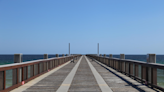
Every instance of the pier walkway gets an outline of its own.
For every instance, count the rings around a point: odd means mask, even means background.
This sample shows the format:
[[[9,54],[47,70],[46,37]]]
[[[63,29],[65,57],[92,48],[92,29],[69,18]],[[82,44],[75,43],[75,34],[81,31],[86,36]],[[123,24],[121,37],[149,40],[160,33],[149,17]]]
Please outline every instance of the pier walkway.
[[[122,74],[111,68],[95,60],[94,61],[89,58],[85,56],[80,56],[82,57],[77,58],[74,63],[70,62],[70,61],[46,73],[38,77],[19,87],[11,91],[12,92],[154,92],[157,90],[154,90],[134,80],[127,76]]]

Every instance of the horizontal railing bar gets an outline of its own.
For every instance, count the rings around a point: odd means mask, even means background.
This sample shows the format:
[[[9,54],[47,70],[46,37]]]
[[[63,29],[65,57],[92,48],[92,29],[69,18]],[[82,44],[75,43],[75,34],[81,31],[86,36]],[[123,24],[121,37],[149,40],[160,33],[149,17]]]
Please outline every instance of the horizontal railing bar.
[[[26,66],[36,64],[41,62],[45,62],[50,61],[56,59],[60,59],[68,57],[73,57],[78,55],[71,55],[71,56],[57,57],[46,59],[33,60],[31,61],[26,62],[16,63],[4,65],[0,65],[0,71],[2,71],[12,69]]]
[[[100,56],[95,56],[97,57],[109,59],[116,60],[124,61],[125,62],[134,63],[140,65],[146,66],[153,67],[161,69],[164,69],[164,64],[150,63],[145,62],[136,60],[126,59],[113,58]]]

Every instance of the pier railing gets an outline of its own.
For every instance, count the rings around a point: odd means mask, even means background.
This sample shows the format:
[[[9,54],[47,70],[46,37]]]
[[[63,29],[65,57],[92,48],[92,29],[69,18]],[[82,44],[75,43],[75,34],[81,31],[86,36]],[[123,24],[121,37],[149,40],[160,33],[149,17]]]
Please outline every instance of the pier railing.
[[[7,92],[22,85],[27,82],[47,72],[60,65],[65,63],[74,58],[77,57],[81,56],[82,55],[74,55],[70,56],[59,57],[47,59],[36,60],[27,62],[18,63],[3,65],[0,66],[0,92]],[[11,77],[12,81],[12,85],[11,86],[7,88],[6,85],[6,71],[8,70],[12,70],[12,79]]]
[[[151,63],[139,61],[136,60],[122,59],[107,57],[103,56],[91,55],[86,55],[89,57],[93,59],[95,59],[100,62],[118,71],[119,72],[120,72],[138,81],[153,88],[156,88],[161,90],[164,91],[164,88],[161,87],[157,85],[157,69],[164,69],[164,64]],[[141,79],[139,76],[139,64],[141,67]]]

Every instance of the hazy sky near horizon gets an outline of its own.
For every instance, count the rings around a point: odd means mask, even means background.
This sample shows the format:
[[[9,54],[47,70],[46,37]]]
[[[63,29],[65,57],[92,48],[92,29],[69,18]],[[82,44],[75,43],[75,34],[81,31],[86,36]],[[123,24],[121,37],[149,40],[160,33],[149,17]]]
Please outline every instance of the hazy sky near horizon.
[[[145,54],[149,53],[164,54],[164,0],[0,0],[0,54],[12,54],[16,53],[31,54],[45,54],[43,53],[53,54],[60,53],[58,54],[68,53],[68,43],[71,43],[71,53],[79,53],[83,54],[92,53],[97,53],[97,43],[101,44],[100,45],[100,53],[104,54],[118,54],[122,53],[129,54]]]

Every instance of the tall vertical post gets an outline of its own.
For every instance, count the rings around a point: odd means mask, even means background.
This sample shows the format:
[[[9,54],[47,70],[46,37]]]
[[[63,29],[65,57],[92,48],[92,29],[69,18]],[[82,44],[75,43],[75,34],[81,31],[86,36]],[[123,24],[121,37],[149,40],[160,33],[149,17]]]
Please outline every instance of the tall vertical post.
[[[44,54],[44,59],[48,59],[48,54]],[[47,70],[49,69],[49,62],[46,62]],[[42,70],[42,67],[41,68]]]
[[[147,54],[147,62],[150,63],[156,63],[156,54]]]
[[[44,54],[44,59],[48,59],[48,54]]]
[[[58,53],[57,55],[56,53],[56,57],[59,57]]]
[[[121,68],[122,72],[127,72],[124,70],[126,70],[125,66],[125,62],[121,62],[121,66],[122,70]],[[120,59],[125,59],[125,55],[124,54],[120,54]]]
[[[22,54],[14,54],[14,63],[21,63],[22,61]]]
[[[70,42],[69,44],[69,57],[70,55]]]
[[[148,77],[148,79],[147,79],[149,83],[151,83],[157,85],[157,68],[155,68],[147,67]],[[156,54],[147,54],[147,63],[156,63]]]
[[[111,58],[114,56],[111,54],[108,56]]]
[[[13,85],[17,83],[17,82],[21,82],[22,78],[22,69],[20,67],[18,70],[18,77],[17,74],[17,70],[15,69],[13,69]],[[14,54],[14,63],[21,63],[22,61],[22,54]],[[18,79],[18,80],[17,81],[17,79]]]
[[[125,55],[124,54],[120,54],[120,59],[125,59]]]
[[[99,56],[99,42],[97,45],[97,56]]]

